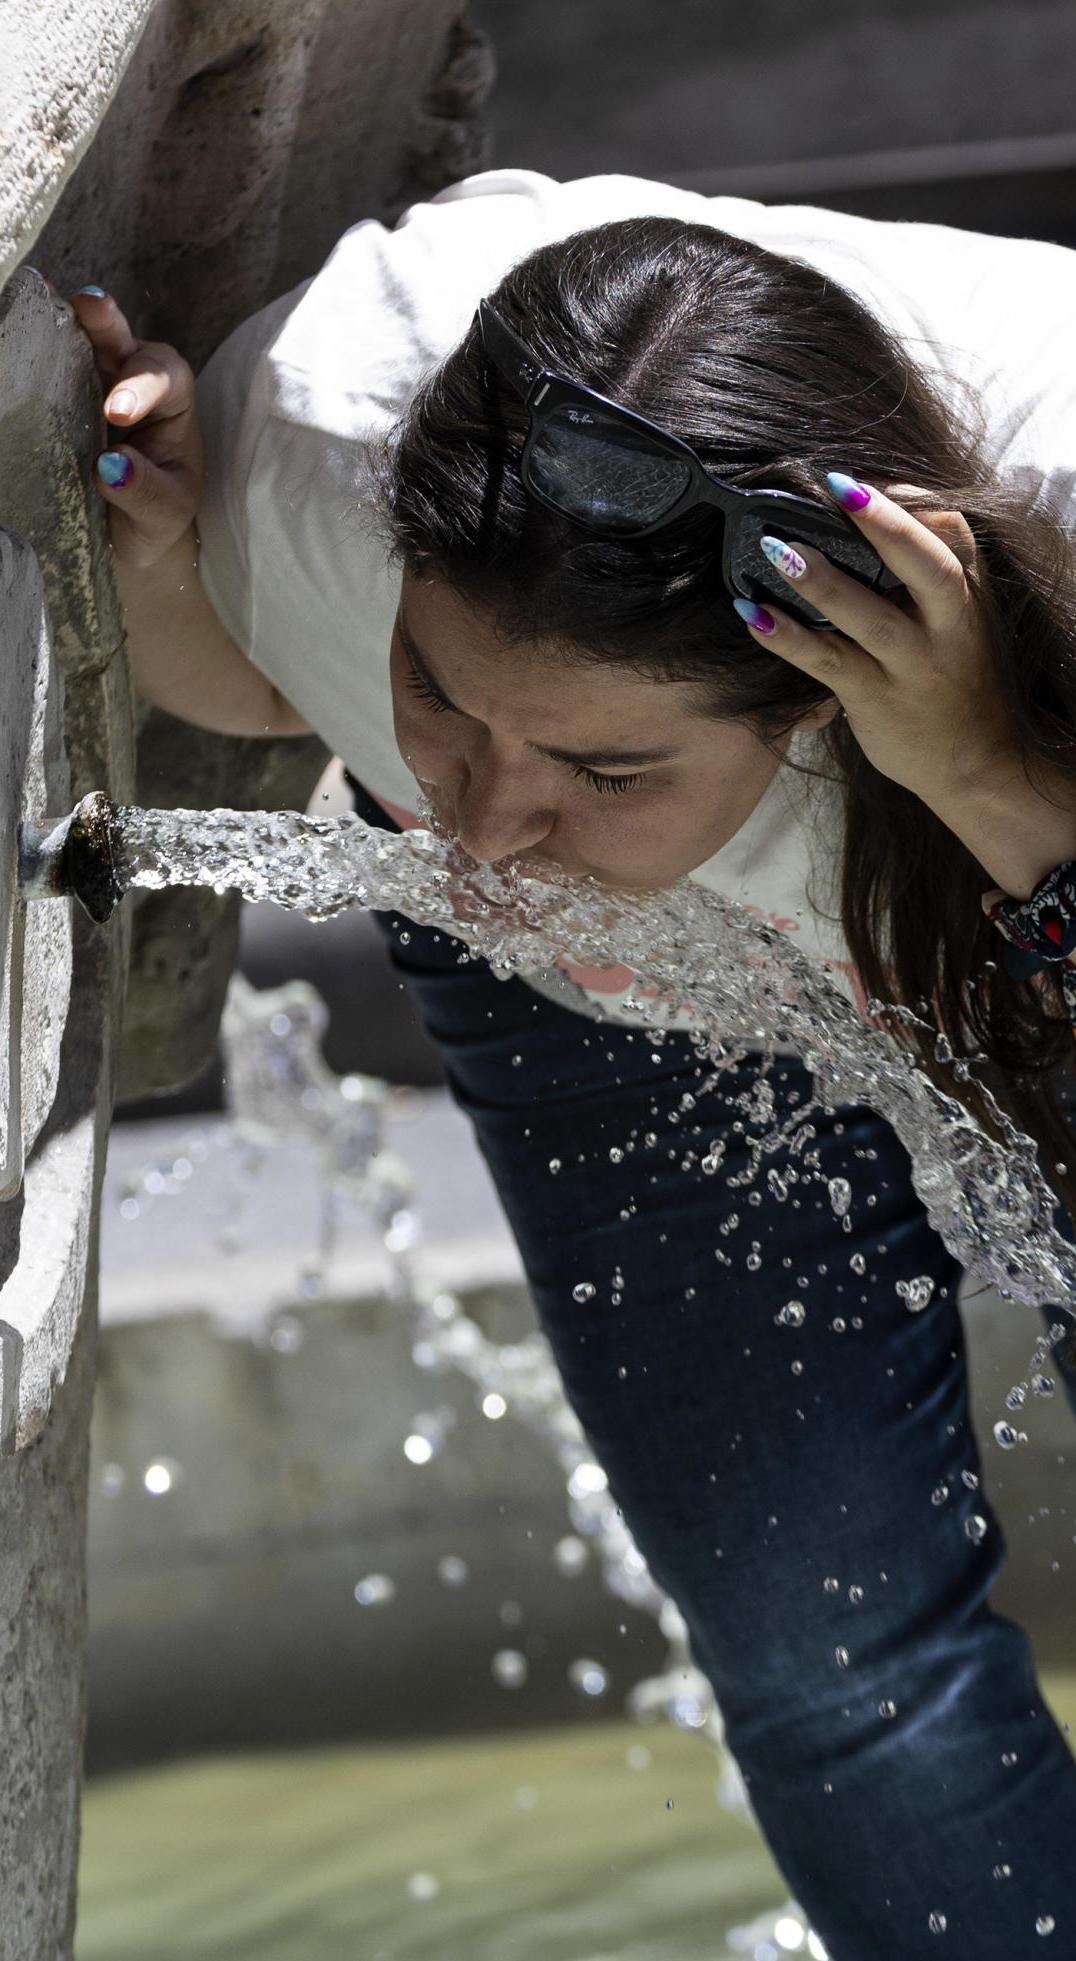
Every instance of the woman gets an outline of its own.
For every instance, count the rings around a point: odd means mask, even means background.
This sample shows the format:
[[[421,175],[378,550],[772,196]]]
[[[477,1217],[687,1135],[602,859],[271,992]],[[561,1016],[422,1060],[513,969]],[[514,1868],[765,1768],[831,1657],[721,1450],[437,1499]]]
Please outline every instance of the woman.
[[[685,874],[768,916],[864,1008],[872,995],[918,1008],[962,1055],[985,1053],[1070,1201],[1049,1084],[1073,1052],[1063,975],[1076,844],[1076,615],[1069,534],[1076,422],[1061,335],[1076,299],[1076,257],[1051,246],[696,195],[620,177],[561,184],[504,170],[469,179],[385,228],[355,226],[318,275],[241,326],[193,381],[176,350],[136,343],[114,301],[89,288],[74,303],[95,350],[118,443],[100,463],[137,682],[143,697],[206,727],[251,734],[319,729],[350,767],[361,812],[381,825],[413,822],[420,790],[473,856],[589,872],[611,884],[658,888]],[[492,1170],[568,1392],[652,1571],[682,1608],[770,1848],[835,1961],[1040,1952],[1042,1939],[1076,1942],[1076,1876],[1058,1853],[1076,1829],[1076,1768],[1040,1696],[1026,1635],[984,1604],[1005,1555],[970,1424],[956,1265],[928,1224],[893,1129],[866,1107],[813,1113],[818,1173],[852,1186],[845,1220],[797,1180],[792,1146],[771,1159],[778,1180],[745,1189],[751,1093],[781,1122],[809,1099],[811,1078],[786,1046],[770,1075],[760,1052],[712,1082],[679,1026],[652,1041],[622,1004],[628,974],[572,968],[504,985],[446,937],[389,919],[384,926]],[[730,491],[782,489],[848,521],[887,573],[870,588],[791,530],[759,539],[755,583],[788,598],[760,609],[724,582],[713,512],[701,504],[626,537],[622,488],[556,445],[540,481],[521,461],[538,400],[535,367],[587,387],[684,443]],[[516,390],[473,316],[481,299],[523,347]],[[198,412],[209,429],[204,484]]]

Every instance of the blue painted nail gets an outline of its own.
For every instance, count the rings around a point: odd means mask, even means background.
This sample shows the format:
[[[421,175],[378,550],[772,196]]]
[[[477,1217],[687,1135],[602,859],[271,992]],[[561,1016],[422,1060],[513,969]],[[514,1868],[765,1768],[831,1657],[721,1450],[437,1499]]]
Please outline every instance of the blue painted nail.
[[[97,285],[91,284],[78,289],[79,293],[97,297],[107,297],[106,291]]]
[[[111,450],[101,453],[97,460],[97,470],[103,481],[111,487],[125,487],[133,477],[134,471],[132,461],[120,452]]]
[[[752,601],[737,597],[733,602],[733,608],[748,625],[764,633],[773,631],[777,623],[766,609]]]
[[[858,511],[871,502],[870,492],[851,476],[838,472],[828,472],[826,478],[827,484],[840,503],[848,510]]]

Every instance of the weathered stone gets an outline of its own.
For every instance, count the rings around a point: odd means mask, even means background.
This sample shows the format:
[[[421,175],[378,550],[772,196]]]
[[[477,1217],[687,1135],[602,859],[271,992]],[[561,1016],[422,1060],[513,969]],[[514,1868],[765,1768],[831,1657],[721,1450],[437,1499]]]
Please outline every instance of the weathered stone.
[[[486,163],[487,147],[479,112],[494,71],[487,41],[462,19],[458,0],[367,0],[357,7],[334,0],[229,0],[229,5],[161,0],[148,18],[94,142],[33,245],[34,260],[61,294],[93,279],[118,296],[139,335],[172,341],[197,369],[235,324],[315,271],[347,225],[369,215],[390,220],[409,202]],[[119,1085],[123,1098],[180,1086],[199,1074],[211,1054],[238,939],[237,899],[174,889],[142,897],[130,907],[133,940]],[[329,753],[316,740],[246,743],[197,731],[153,710],[139,729],[139,800],[159,806],[303,807]],[[42,174],[65,173],[63,87],[54,67],[53,93],[40,113],[53,117],[53,140],[40,151]],[[53,0],[36,19],[31,44],[40,57],[70,9]],[[132,34],[146,10],[128,3]],[[51,208],[42,183],[39,212]],[[122,63],[102,68],[118,79]]]
[[[489,73],[479,41],[458,24],[458,0],[265,0],[158,0],[23,0],[0,21],[0,332],[0,525],[4,530],[6,783],[0,797],[0,884],[10,891],[17,820],[64,814],[34,806],[102,788],[119,802],[134,800],[134,725],[103,503],[90,488],[94,458],[107,436],[90,348],[62,295],[93,279],[117,293],[140,337],[173,340],[198,367],[235,323],[315,270],[341,230],[362,216],[385,215],[484,159],[475,113]],[[131,929],[129,907],[102,929],[51,901],[25,934],[22,1021],[28,1063],[19,1134],[28,1154],[23,1188],[0,1204],[0,1727],[6,1772],[0,1804],[0,1949],[6,1961],[68,1961],[73,1942],[83,1690],[85,1483],[95,1315],[96,1217]],[[182,895],[143,913],[131,990],[129,1087],[192,1075],[211,1043],[234,951],[234,910]],[[305,802],[326,753],[319,743],[233,743],[151,715],[140,736],[142,780],[153,779],[153,801],[256,806]],[[43,599],[64,684],[68,786],[43,689],[47,640]],[[19,905],[0,905],[9,1055],[17,992]],[[11,270],[29,253],[47,276]]]
[[[4,1961],[33,1961],[72,1953],[83,1697],[85,1487],[95,1302],[95,1219],[111,1104],[110,1069],[129,934],[122,917],[104,934],[60,901],[24,909],[14,893],[16,824],[62,814],[82,788],[98,784],[122,799],[133,792],[133,731],[117,601],[109,576],[103,508],[84,499],[99,428],[99,395],[90,351],[68,305],[54,301],[41,278],[25,272],[0,292],[0,576],[3,601],[0,713],[5,751],[0,843],[0,914],[17,926],[6,947],[7,1044],[21,1011],[21,1137],[27,1168],[19,1191],[9,1123],[9,1195],[0,1209],[0,1714],[6,1771],[0,1801],[0,1920]],[[49,658],[54,650],[62,671],[67,757],[60,739],[60,689]]]
[[[24,187],[8,225],[13,264],[28,254],[64,295],[92,280],[118,295],[139,335],[173,341],[198,368],[234,325],[315,271],[345,228],[365,216],[391,220],[410,201],[486,164],[489,149],[478,113],[494,72],[487,42],[463,21],[460,0],[160,0],[25,0],[14,9],[20,26],[10,122],[32,113],[42,134],[32,144],[13,139],[10,170],[30,153],[37,174],[32,194]],[[73,175],[69,162],[78,133],[67,109],[73,96],[84,96],[96,109],[94,141]],[[87,60],[87,25],[99,31],[102,61]],[[126,68],[112,50],[120,24],[128,35]],[[70,35],[70,16],[81,17],[81,33]]]

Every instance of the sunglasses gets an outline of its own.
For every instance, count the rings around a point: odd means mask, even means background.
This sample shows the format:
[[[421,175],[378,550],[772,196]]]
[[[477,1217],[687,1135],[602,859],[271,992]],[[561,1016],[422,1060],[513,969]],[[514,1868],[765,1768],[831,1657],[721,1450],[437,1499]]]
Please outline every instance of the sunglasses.
[[[685,442],[619,404],[547,370],[485,298],[475,316],[482,348],[495,371],[529,409],[529,427],[520,465],[523,487],[540,502],[603,537],[647,537],[700,505],[714,506],[723,518],[722,579],[729,594],[761,602],[774,597],[791,617],[813,630],[833,630],[833,622],[791,590],[760,549],[760,539],[766,532],[812,545],[865,587],[881,592],[901,587],[901,582],[841,511],[779,489],[741,489],[714,476]]]

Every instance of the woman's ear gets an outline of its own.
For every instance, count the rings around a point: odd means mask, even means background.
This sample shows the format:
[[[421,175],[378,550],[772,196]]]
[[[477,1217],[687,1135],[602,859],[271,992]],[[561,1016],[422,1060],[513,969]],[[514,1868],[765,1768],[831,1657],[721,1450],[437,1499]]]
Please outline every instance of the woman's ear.
[[[842,704],[836,696],[830,696],[802,717],[796,726],[802,729],[817,729],[825,726],[835,718],[842,710]]]

